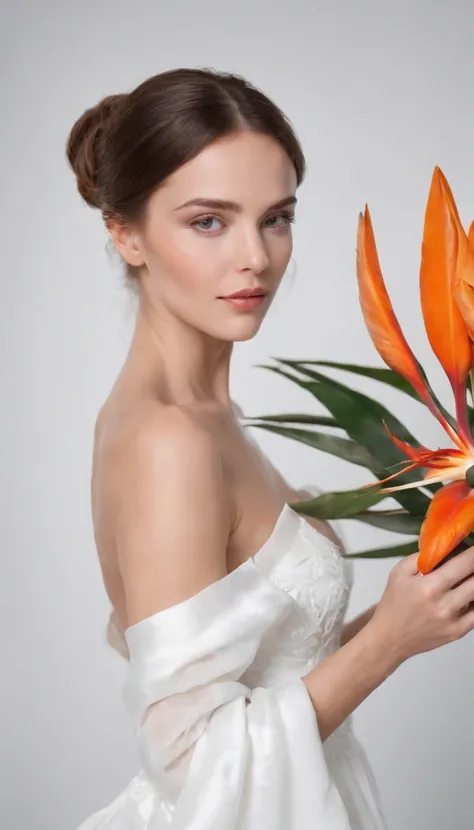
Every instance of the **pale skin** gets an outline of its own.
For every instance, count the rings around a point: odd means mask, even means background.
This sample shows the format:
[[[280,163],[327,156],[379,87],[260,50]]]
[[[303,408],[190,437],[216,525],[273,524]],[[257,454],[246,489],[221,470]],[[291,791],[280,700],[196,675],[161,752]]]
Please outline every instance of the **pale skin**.
[[[306,494],[293,490],[267,458],[248,439],[234,409],[228,388],[233,344],[256,336],[285,272],[292,252],[291,220],[296,195],[296,176],[292,163],[278,142],[267,136],[244,132],[213,144],[177,171],[150,198],[144,223],[138,228],[111,221],[107,225],[113,243],[126,262],[140,269],[138,314],[131,345],[121,372],[99,414],[96,423],[91,494],[95,536],[105,587],[122,630],[186,598],[226,575],[259,550],[271,532],[284,504],[302,500]],[[409,657],[458,639],[474,628],[474,612],[460,613],[474,597],[474,551],[470,549],[423,578],[417,571],[415,555],[393,567],[381,601],[344,626],[341,647],[303,678],[317,716],[322,739],[326,739],[376,687]],[[256,285],[268,292],[265,301],[253,311],[238,311],[220,297]],[[232,209],[182,204],[201,198],[236,203]],[[338,545],[338,539],[329,526],[310,517],[306,519]]]

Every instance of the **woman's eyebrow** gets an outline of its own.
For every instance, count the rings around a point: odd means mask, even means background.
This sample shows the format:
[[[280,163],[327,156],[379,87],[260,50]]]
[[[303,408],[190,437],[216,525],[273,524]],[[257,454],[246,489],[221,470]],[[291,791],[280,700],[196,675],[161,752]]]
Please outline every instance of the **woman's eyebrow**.
[[[176,210],[180,210],[186,207],[193,206],[199,206],[216,209],[238,212],[242,212],[242,206],[235,202],[224,200],[200,198],[194,198],[174,209]],[[268,208],[265,212],[281,208],[288,205],[297,203],[297,198],[293,194],[281,200]]]

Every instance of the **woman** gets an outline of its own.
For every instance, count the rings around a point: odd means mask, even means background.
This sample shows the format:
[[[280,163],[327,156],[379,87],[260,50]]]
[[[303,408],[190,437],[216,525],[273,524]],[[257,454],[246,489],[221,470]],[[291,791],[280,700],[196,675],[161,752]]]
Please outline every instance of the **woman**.
[[[464,609],[474,597],[474,553],[469,549],[422,579],[412,555],[394,566],[380,603],[352,623],[342,626],[351,582],[335,535],[327,525],[298,515],[289,505],[305,496],[292,490],[243,430],[228,388],[233,343],[254,338],[276,293],[291,256],[295,195],[305,173],[304,155],[288,121],[274,103],[240,77],[210,71],[181,69],[150,78],[129,94],[108,97],[80,117],[68,138],[67,154],[83,198],[100,212],[139,299],[136,326],[127,359],[97,419],[93,460],[92,505],[96,542],[106,590],[113,607],[108,638],[129,662],[124,701],[135,725],[144,768],[114,802],[84,821],[80,830],[155,830],[170,826],[184,830],[374,830],[385,827],[371,767],[352,729],[351,714],[363,700],[408,658],[464,636],[474,625],[474,614]]]

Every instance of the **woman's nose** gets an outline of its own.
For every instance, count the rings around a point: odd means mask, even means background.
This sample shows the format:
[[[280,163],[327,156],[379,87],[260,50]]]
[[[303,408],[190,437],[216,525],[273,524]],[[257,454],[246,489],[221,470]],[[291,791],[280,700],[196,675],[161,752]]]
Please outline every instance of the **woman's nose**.
[[[270,263],[269,257],[263,240],[260,234],[254,230],[247,230],[241,234],[237,242],[237,261],[239,270],[251,270],[256,273],[260,273],[266,269]]]

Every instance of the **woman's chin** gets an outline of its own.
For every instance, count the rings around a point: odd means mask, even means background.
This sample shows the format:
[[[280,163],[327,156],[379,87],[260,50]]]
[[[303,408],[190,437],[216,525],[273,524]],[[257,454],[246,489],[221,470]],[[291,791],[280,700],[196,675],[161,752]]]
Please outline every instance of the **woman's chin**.
[[[223,339],[235,342],[244,342],[252,339],[258,332],[264,320],[264,316],[260,315],[249,315],[245,321],[243,319],[235,321],[234,325],[228,325],[223,333]]]
[[[222,339],[237,342],[243,342],[252,339],[258,332],[264,320],[270,305],[268,296],[258,308],[251,310],[232,310],[231,315],[226,315],[225,321],[220,320],[220,327],[222,331]]]

